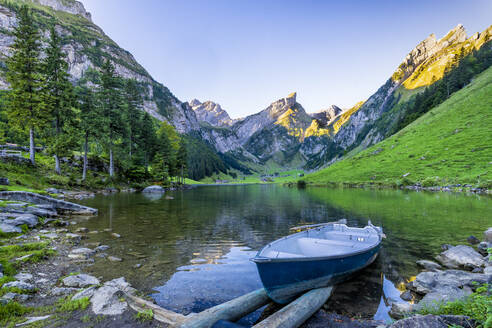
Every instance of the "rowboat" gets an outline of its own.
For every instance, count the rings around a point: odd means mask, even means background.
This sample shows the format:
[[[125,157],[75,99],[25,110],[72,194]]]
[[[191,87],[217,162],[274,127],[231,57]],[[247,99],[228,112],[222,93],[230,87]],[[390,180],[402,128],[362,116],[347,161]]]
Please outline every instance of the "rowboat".
[[[371,264],[377,257],[383,235],[382,228],[372,225],[370,221],[364,228],[350,227],[342,223],[330,223],[287,236],[272,242],[262,248],[252,260],[256,264],[260,277],[269,297],[276,302],[282,304],[289,303],[296,295],[311,289],[329,286],[345,280],[358,271]]]

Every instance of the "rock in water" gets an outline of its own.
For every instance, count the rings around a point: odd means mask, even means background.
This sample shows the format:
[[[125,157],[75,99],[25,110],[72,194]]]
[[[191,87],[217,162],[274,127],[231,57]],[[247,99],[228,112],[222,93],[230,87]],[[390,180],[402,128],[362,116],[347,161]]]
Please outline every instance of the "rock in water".
[[[467,238],[467,242],[471,244],[471,245],[475,245],[481,242],[480,241],[477,237],[476,237],[472,235]]]
[[[476,252],[472,247],[464,245],[459,245],[446,250],[436,257],[436,259],[445,266],[454,269],[458,269],[462,268],[467,269],[472,269],[476,267],[482,267],[485,263],[483,256]]]
[[[147,187],[141,192],[146,193],[165,193],[165,189],[162,187],[157,185],[154,185]]]
[[[492,227],[488,228],[484,233],[485,241],[491,243],[492,243]]]
[[[92,276],[85,274],[79,274],[67,277],[62,280],[64,285],[70,287],[87,287],[93,285],[97,285],[100,283],[98,279]]]
[[[420,260],[416,262],[418,265],[429,271],[441,270],[443,268],[439,264],[432,261],[424,260]]]

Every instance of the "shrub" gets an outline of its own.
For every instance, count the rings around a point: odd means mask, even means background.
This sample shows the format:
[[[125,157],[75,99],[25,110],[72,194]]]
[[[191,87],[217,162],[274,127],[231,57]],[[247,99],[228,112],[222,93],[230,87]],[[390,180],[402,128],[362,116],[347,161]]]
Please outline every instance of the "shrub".
[[[137,313],[136,318],[138,320],[142,322],[147,322],[152,320],[154,315],[152,309],[148,309]]]
[[[302,180],[298,180],[297,183],[297,188],[302,189],[306,188],[306,181]]]

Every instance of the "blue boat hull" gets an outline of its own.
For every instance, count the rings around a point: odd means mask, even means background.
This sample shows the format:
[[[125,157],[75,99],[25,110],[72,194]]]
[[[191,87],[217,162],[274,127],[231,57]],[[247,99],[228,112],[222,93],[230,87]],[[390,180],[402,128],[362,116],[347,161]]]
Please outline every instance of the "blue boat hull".
[[[284,304],[290,301],[297,295],[305,291],[316,288],[324,287],[338,283],[347,279],[356,272],[371,264],[376,258],[380,249],[380,244],[364,252],[344,257],[321,259],[303,259],[286,261],[256,262],[257,268],[262,282],[270,298],[277,303]]]

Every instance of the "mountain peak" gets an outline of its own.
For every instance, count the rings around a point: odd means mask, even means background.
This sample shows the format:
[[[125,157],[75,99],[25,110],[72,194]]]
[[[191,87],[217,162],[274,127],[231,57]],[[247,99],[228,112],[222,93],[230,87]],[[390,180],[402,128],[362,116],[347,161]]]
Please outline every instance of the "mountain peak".
[[[321,125],[323,126],[330,122],[331,121],[337,116],[343,112],[343,110],[337,106],[336,105],[332,105],[327,108],[314,113],[309,114],[312,118],[317,120],[320,121]]]
[[[72,0],[30,0],[31,2],[40,4],[41,5],[46,6],[58,11],[61,11],[76,15],[82,16],[92,22],[91,13],[87,12],[84,6],[80,1]]]
[[[202,103],[196,99],[192,99],[189,104],[194,111],[199,121],[208,123],[213,126],[230,126],[233,122],[228,113],[218,104],[214,102],[210,101],[206,101]]]

